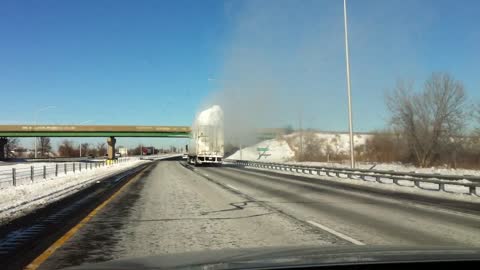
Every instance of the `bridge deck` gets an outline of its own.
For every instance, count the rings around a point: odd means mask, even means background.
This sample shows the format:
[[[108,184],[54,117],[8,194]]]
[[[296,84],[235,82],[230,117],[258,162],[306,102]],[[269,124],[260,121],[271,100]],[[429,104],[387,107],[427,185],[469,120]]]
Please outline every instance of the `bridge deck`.
[[[191,129],[187,126],[150,126],[98,125],[0,125],[0,137],[170,137],[189,138]]]

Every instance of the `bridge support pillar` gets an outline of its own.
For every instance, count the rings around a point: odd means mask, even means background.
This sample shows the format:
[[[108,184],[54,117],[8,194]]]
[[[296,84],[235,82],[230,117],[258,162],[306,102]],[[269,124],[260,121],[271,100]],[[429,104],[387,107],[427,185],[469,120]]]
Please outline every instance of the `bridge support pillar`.
[[[5,147],[8,142],[8,139],[5,137],[0,137],[0,160],[5,160],[7,158],[6,147]]]
[[[116,139],[113,137],[109,137],[107,140],[108,147],[107,150],[108,159],[111,160],[115,159],[115,147]]]

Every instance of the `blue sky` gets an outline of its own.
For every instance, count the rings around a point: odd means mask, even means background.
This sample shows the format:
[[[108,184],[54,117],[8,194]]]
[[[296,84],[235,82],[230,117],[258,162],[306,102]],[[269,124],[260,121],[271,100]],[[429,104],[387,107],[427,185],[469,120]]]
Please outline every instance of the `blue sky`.
[[[190,125],[199,108],[218,102],[230,107],[226,112],[237,115],[248,110],[263,126],[296,125],[300,106],[306,126],[327,130],[345,130],[347,126],[342,0],[306,1],[176,1],[1,1],[0,8],[0,87],[3,99],[0,109],[0,124],[33,123],[35,111],[46,106],[56,106],[39,114],[37,122],[48,124],[74,124],[90,120],[92,124]],[[480,20],[476,13],[480,8],[479,1],[427,0],[387,1],[349,0],[349,15],[352,83],[355,129],[369,131],[384,127],[388,116],[384,104],[384,92],[393,86],[397,78],[413,79],[419,84],[433,71],[447,71],[464,82],[471,102],[480,101],[479,53],[480,37],[478,27]]]

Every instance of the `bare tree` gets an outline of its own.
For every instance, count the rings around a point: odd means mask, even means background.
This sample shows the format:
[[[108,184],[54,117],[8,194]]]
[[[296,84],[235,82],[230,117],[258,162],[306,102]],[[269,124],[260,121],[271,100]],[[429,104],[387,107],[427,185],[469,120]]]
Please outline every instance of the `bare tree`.
[[[299,153],[295,154],[300,154],[297,158],[298,161],[323,161],[326,159],[324,154],[323,156],[323,149],[325,144],[325,140],[321,140],[314,132],[307,132],[309,131],[303,133],[303,146],[304,150]]]
[[[451,138],[458,137],[465,126],[466,104],[466,96],[463,85],[460,81],[455,80],[451,75],[444,73],[433,73],[429,79],[425,82],[423,91],[417,92],[413,92],[413,83],[407,83],[399,81],[394,91],[387,96],[387,105],[392,115],[391,122],[395,128],[401,131],[404,135],[408,144],[409,149],[417,164],[422,167],[430,166],[443,149],[452,144]]]
[[[64,140],[59,146],[58,151],[59,155],[63,157],[78,157],[79,153],[78,149],[75,149],[77,148],[73,146],[73,142],[69,140]]]
[[[107,152],[106,143],[98,143],[97,146],[97,155],[100,156],[104,156]]]
[[[475,105],[472,111],[473,111],[473,116],[477,123],[477,125],[480,125],[480,103],[476,105]],[[477,126],[476,130],[475,131],[476,134],[474,135],[479,135],[480,133],[480,127]]]
[[[402,137],[395,133],[390,131],[377,131],[366,140],[365,149],[365,156],[367,161],[376,162],[386,162],[405,161],[408,155],[408,150],[406,152],[405,141]]]
[[[51,142],[50,138],[48,137],[39,137],[41,138],[37,138],[38,142],[39,148],[40,157],[48,157],[52,149]]]
[[[6,157],[7,158],[12,157],[15,155],[11,152],[14,150],[18,147],[19,143],[19,139],[17,138],[8,138],[7,144],[5,145]]]
[[[81,151],[82,155],[87,156],[92,153],[90,153],[89,145],[88,143],[84,143],[80,145],[81,149]]]

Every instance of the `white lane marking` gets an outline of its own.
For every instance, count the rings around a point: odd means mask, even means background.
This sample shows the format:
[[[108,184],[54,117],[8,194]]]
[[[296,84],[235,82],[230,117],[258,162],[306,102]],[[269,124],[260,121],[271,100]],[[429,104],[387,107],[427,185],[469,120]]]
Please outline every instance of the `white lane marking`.
[[[318,223],[314,221],[306,221],[310,224],[326,231],[337,236],[354,244],[359,245],[365,245],[365,243],[361,242],[346,235],[342,233],[336,231],[332,229]]]
[[[228,187],[234,190],[239,191],[239,189],[231,185],[227,184],[226,184]]]

